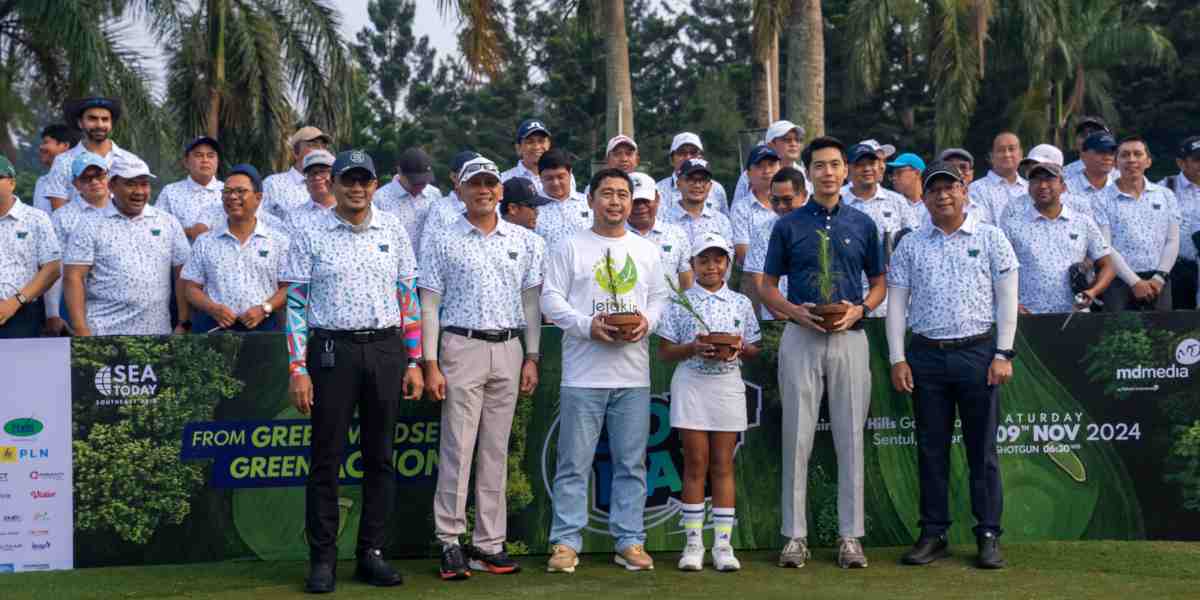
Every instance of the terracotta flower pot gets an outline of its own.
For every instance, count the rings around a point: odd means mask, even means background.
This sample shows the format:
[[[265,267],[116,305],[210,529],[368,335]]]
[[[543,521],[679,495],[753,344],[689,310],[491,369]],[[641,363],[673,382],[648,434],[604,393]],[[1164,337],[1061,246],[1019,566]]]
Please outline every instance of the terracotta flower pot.
[[[817,324],[823,329],[828,332],[834,329],[833,324],[839,322],[843,317],[851,306],[843,303],[838,303],[834,304],[822,304],[814,307],[809,311],[824,319]]]
[[[740,336],[722,332],[712,332],[708,334],[698,336],[697,340],[702,343],[711,345],[716,348],[717,359],[726,361],[732,358],[735,354],[741,340]]]
[[[638,313],[626,312],[620,312],[606,314],[604,318],[605,323],[618,328],[617,337],[622,340],[627,341],[632,341],[633,335],[633,331],[641,324],[641,317]]]

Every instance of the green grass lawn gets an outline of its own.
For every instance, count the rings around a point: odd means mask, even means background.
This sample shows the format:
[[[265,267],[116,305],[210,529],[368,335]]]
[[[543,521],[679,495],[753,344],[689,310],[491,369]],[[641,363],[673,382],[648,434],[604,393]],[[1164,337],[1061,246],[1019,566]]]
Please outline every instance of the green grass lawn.
[[[833,550],[818,549],[813,561],[802,570],[784,569],[774,566],[775,553],[742,552],[743,571],[736,573],[682,573],[673,568],[677,554],[658,553],[658,571],[631,574],[612,564],[610,555],[587,555],[574,575],[545,574],[543,557],[525,557],[526,572],[513,576],[477,575],[465,582],[442,582],[435,577],[436,561],[418,560],[396,562],[406,575],[406,583],[398,588],[376,589],[352,581],[353,562],[340,563],[338,598],[436,598],[504,600],[513,599],[635,598],[648,600],[750,598],[938,599],[950,598],[1125,599],[1200,598],[1200,544],[1157,542],[1075,542],[1014,545],[1004,547],[1011,567],[1002,571],[982,571],[972,568],[973,546],[954,547],[954,556],[927,567],[901,567],[897,562],[903,548],[869,548],[870,569],[844,572],[832,565]],[[0,597],[4,600],[50,600],[154,598],[300,598],[304,563],[227,562],[185,565],[91,569],[61,572],[0,575]]]

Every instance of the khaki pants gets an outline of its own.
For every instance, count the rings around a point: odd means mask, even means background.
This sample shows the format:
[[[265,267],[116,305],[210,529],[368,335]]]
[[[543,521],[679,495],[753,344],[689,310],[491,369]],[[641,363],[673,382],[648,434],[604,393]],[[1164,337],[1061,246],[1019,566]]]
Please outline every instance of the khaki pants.
[[[466,508],[473,453],[476,467],[475,496],[476,511],[473,544],[486,553],[493,553],[502,549],[506,536],[506,488],[508,444],[518,393],[523,351],[520,341],[515,338],[503,343],[492,343],[443,332],[438,363],[447,382],[445,401],[442,406],[438,477],[434,503],[436,537],[443,543],[457,543],[459,536],[466,532]]]
[[[808,531],[806,518],[808,469],[823,391],[827,389],[832,432],[838,462],[838,498],[839,536],[861,538],[864,534],[864,491],[863,458],[864,428],[869,407],[871,379],[867,338],[862,330],[826,334],[788,323],[780,342],[778,374],[782,407],[782,456],[783,468],[781,533],[789,539],[807,537]]]

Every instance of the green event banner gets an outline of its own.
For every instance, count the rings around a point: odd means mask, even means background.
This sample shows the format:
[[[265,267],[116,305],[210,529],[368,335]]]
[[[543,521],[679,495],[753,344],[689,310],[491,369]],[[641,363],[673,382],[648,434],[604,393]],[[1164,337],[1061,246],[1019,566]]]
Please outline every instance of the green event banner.
[[[288,404],[285,339],[279,334],[77,338],[72,343],[76,567],[240,559],[293,560],[307,558],[303,488],[308,469],[309,423]],[[1021,317],[1013,381],[1002,388],[1001,420],[997,431],[1004,488],[1006,539],[1014,541],[1098,539],[1200,539],[1200,323],[1193,312],[1078,316],[1062,331],[1063,316]],[[905,545],[917,534],[919,490],[911,398],[892,390],[882,321],[867,323],[871,352],[872,401],[865,438],[867,545]],[[733,536],[739,548],[773,548],[781,545],[781,402],[776,381],[777,350],[782,324],[764,326],[764,353],[743,368],[751,427],[742,435],[736,456],[738,523]],[[545,329],[540,384],[533,396],[519,400],[510,447],[508,490],[510,552],[538,554],[547,551],[558,420],[561,332]],[[402,413],[395,431],[396,498],[387,551],[391,556],[426,556],[434,552],[431,508],[440,433],[438,404],[398,400]],[[669,386],[673,365],[652,360],[651,434],[647,442],[647,546],[650,551],[676,551],[684,543],[678,501],[683,474],[679,439],[669,426]],[[831,545],[837,539],[836,458],[824,408],[810,467],[808,511],[812,544]],[[346,558],[353,554],[360,512],[358,430],[352,427],[341,472],[339,551]],[[608,551],[609,455],[602,438],[593,470],[585,551]],[[965,454],[957,442],[952,462],[952,540],[972,540]]]

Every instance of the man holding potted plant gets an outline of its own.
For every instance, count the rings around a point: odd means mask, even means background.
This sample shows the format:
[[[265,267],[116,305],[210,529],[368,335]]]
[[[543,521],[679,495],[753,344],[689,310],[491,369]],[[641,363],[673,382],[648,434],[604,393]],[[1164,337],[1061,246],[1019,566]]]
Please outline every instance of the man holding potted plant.
[[[564,331],[557,465],[552,490],[554,515],[549,539],[554,546],[547,567],[550,572],[574,572],[582,545],[582,531],[588,524],[588,481],[600,432],[607,426],[613,473],[609,529],[615,541],[615,562],[630,570],[653,570],[653,559],[644,551],[645,531],[643,516],[646,495],[645,460],[650,421],[649,397],[650,375],[647,335],[656,325],[670,297],[657,245],[627,230],[626,223],[632,207],[633,183],[624,171],[610,168],[598,171],[589,183],[589,200],[593,218],[592,228],[574,233],[550,250],[540,304],[544,315]]]
[[[920,512],[921,536],[901,562],[922,566],[948,555],[946,533],[951,523],[947,498],[951,447],[956,409],[961,423],[969,469],[972,510],[977,520],[978,566],[997,570],[1005,565],[998,542],[1003,500],[995,435],[998,420],[999,386],[1011,380],[1017,317],[1019,264],[1009,241],[998,228],[981,222],[979,214],[965,212],[967,193],[958,169],[948,163],[935,163],[925,172],[924,199],[932,222],[901,241],[892,257],[889,274],[887,332],[893,386],[900,392],[913,394],[921,493]],[[905,331],[910,325],[913,335],[906,356]]]
[[[838,464],[839,566],[860,569],[868,565],[858,538],[864,536],[863,433],[870,397],[869,349],[860,320],[883,301],[885,293],[881,246],[875,223],[865,214],[842,203],[840,189],[848,171],[845,145],[833,137],[816,138],[801,155],[813,182],[814,194],[806,205],[779,219],[772,232],[763,274],[762,299],[773,313],[788,318],[779,349],[779,379],[783,409],[783,535],[789,539],[779,559],[780,566],[803,567],[809,555],[807,544],[806,501],[807,470],[823,392],[828,391],[830,416]],[[787,275],[789,284],[786,298],[777,290],[780,277]],[[859,280],[865,274],[870,284],[866,298]]]

